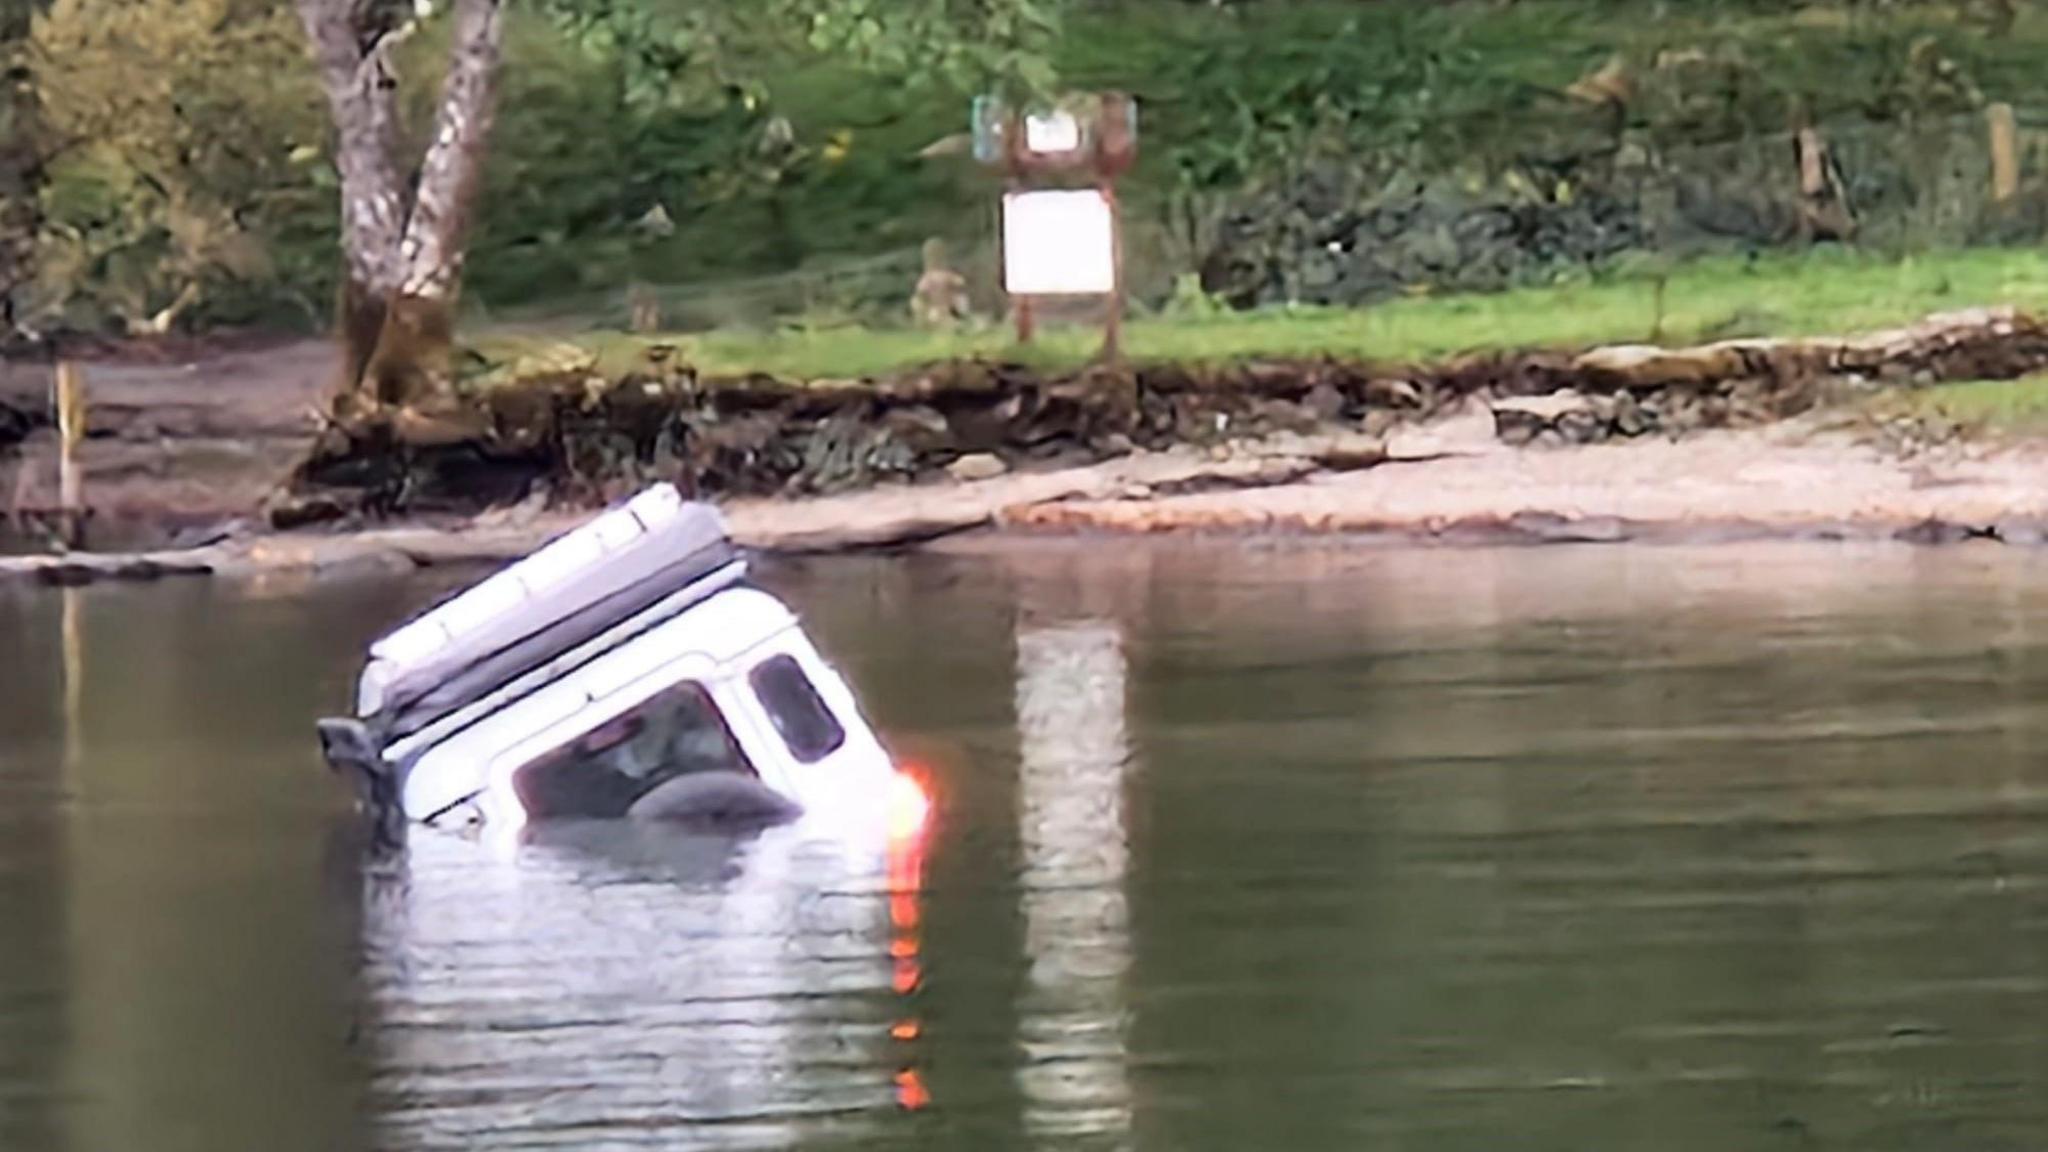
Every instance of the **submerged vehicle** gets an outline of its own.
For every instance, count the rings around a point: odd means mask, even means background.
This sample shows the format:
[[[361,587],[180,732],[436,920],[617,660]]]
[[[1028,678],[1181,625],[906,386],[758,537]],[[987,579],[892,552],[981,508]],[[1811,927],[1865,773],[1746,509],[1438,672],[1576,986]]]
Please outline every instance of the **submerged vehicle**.
[[[354,715],[318,722],[324,757],[351,780],[381,826],[486,824],[501,830],[551,818],[667,818],[769,822],[812,812],[890,814],[916,786],[898,774],[845,685],[782,602],[749,582],[747,563],[714,507],[684,501],[674,487],[660,484],[597,517],[375,641],[357,682]]]

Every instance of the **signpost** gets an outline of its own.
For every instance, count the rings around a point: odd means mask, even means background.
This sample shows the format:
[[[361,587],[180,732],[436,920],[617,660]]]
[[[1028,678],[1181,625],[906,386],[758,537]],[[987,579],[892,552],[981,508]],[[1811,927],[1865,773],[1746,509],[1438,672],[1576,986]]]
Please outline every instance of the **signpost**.
[[[1124,296],[1119,219],[1114,183],[1136,160],[1136,102],[1119,92],[1064,97],[1048,106],[1028,110],[1009,107],[990,97],[976,100],[972,113],[974,150],[977,160],[1004,173],[1006,189],[1001,201],[1004,292],[1011,298],[1019,343],[1028,343],[1034,335],[1034,300],[1065,297],[1102,297],[1105,303],[1104,358],[1119,356]]]

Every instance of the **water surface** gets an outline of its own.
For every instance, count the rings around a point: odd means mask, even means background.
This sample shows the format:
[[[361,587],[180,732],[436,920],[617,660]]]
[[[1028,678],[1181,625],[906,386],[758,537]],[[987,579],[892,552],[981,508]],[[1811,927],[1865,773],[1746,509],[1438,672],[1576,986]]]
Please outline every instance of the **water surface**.
[[[919,842],[833,852],[779,832],[731,841],[604,825],[561,826],[514,848],[428,834],[400,860],[368,859],[315,752],[309,722],[344,699],[364,642],[439,589],[425,583],[238,588],[197,583],[0,595],[0,1149],[1029,1148],[2038,1148],[2048,1120],[2048,566],[2017,551],[1797,548],[1396,551],[1291,545],[1133,545],[1120,541],[774,565],[765,578],[804,612],[895,748],[931,775],[939,810]]]

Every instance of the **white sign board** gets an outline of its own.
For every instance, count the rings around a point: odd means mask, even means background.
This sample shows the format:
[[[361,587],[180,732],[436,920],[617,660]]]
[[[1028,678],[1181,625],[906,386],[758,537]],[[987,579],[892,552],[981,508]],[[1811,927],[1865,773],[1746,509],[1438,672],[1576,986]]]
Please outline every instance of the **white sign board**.
[[[1004,289],[1011,295],[1104,295],[1116,290],[1114,221],[1110,204],[1099,190],[1086,189],[1017,192],[1005,195],[1003,202]]]
[[[1079,149],[1081,141],[1081,128],[1074,116],[1062,109],[1045,115],[1029,115],[1025,121],[1025,144],[1029,151],[1041,154],[1070,152]]]

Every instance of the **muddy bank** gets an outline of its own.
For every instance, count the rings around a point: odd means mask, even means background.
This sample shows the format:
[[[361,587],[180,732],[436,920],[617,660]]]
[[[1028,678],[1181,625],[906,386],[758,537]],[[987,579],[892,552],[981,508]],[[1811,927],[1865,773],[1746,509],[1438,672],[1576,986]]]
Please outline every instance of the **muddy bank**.
[[[985,528],[1021,532],[1312,532],[1456,543],[1796,536],[2035,541],[2048,464],[2027,444],[1933,464],[1815,431],[1829,398],[1958,378],[2011,377],[2048,367],[2048,327],[2012,310],[1974,310],[1850,339],[1731,341],[1697,348],[1611,347],[1580,353],[1488,354],[1425,367],[1310,361],[1100,367],[1049,377],[1012,365],[966,362],[867,381],[700,380],[669,350],[651,346],[632,369],[604,376],[580,349],[551,349],[481,370],[464,408],[438,413],[386,410],[341,426],[319,411],[333,356],[323,345],[238,349],[193,362],[92,361],[92,426],[85,453],[96,553],[4,559],[0,577],[65,582],[184,573],[310,573],[500,559],[527,550],[601,501],[661,479],[728,506],[742,540],[767,550],[820,550],[910,543]],[[36,509],[54,501],[54,436],[44,424],[47,368],[12,364],[0,372],[0,409],[16,432],[0,449],[0,495],[32,531]]]
[[[1087,467],[1147,451],[1221,450],[1281,434],[1383,437],[1478,402],[1490,407],[1502,442],[1528,446],[1664,439],[1773,423],[1814,409],[1832,396],[1953,379],[2009,377],[2048,367],[2048,333],[2036,319],[2004,309],[1942,315],[1908,328],[1844,339],[1730,341],[1697,348],[1612,347],[1583,352],[1486,353],[1423,366],[1312,360],[1137,365],[1048,374],[1011,364],[957,361],[878,380],[699,379],[675,349],[651,344],[629,362],[603,365],[580,347],[538,345],[506,361],[473,365],[462,406],[439,413],[385,410],[337,427],[322,414],[335,354],[324,343],[136,346],[94,352],[85,362],[91,401],[90,437],[83,449],[93,549],[141,549],[206,539],[238,526],[374,528],[392,518],[461,517],[539,496],[564,509],[586,508],[655,480],[673,481],[706,499],[798,498]],[[15,528],[15,551],[37,546],[39,521],[56,503],[55,433],[49,427],[49,365],[17,360],[0,365],[0,511]]]
[[[2048,324],[2011,310],[1974,310],[1854,338],[1731,341],[1690,349],[1624,346],[1581,352],[1487,353],[1423,366],[1326,360],[1253,360],[1215,365],[1142,363],[1049,374],[1012,364],[971,361],[945,363],[883,379],[791,382],[764,377],[700,380],[675,347],[649,345],[631,365],[600,368],[594,355],[570,345],[550,347],[476,370],[458,401],[434,411],[390,409],[354,414],[323,431],[298,477],[290,523],[407,512],[471,512],[544,490],[561,502],[587,505],[661,479],[708,498],[826,496],[870,487],[1103,463],[1135,452],[1225,446],[1282,434],[1387,434],[1479,401],[1498,412],[1499,435],[1512,444],[1597,443],[1764,425],[1804,413],[1842,393],[1963,378],[2010,378],[2048,366]]]
[[[163,544],[186,530],[205,530],[236,519],[258,517],[266,499],[284,485],[305,458],[319,427],[316,417],[337,369],[336,353],[326,342],[226,341],[138,344],[84,350],[81,362],[89,395],[88,437],[79,453],[92,512],[88,541],[95,547],[145,547]],[[57,506],[57,444],[50,413],[51,366],[46,359],[0,359],[0,510],[27,544],[37,541],[39,525]]]
[[[1681,440],[1515,448],[1500,443],[1493,414],[1478,406],[1461,414],[1381,438],[1280,436],[1223,450],[1142,451],[1102,464],[942,484],[887,487],[823,498],[740,498],[725,505],[736,538],[763,553],[795,553],[919,545],[976,534],[1095,537],[1180,533],[1338,536],[1363,542],[1448,546],[1635,542],[1680,543],[1767,539],[1895,541],[1906,544],[2048,545],[2048,446],[1963,447],[1907,461],[1803,420],[1767,429],[1707,432]],[[502,561],[522,555],[582,518],[533,501],[474,517],[355,532],[294,531],[238,535],[195,549],[112,555],[0,558],[0,582],[85,583],[103,579],[206,575],[273,581]]]

